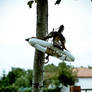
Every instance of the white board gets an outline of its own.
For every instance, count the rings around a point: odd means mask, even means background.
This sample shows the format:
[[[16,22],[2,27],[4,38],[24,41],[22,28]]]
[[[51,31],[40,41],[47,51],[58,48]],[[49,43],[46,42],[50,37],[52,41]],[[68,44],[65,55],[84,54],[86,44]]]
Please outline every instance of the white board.
[[[29,42],[30,46],[31,45],[38,50],[44,53],[46,53],[57,58],[61,60],[70,61],[71,61],[71,62],[75,60],[74,56],[69,52],[70,51],[64,50],[62,51],[61,49],[54,47],[52,43],[42,40],[35,38],[30,38],[28,42]]]

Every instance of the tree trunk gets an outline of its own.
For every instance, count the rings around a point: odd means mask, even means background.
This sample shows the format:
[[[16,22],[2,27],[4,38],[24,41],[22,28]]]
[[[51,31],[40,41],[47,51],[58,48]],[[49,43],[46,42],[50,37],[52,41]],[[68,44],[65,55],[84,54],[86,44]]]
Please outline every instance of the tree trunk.
[[[46,34],[48,31],[48,0],[37,0],[37,22],[36,26],[37,24],[36,29],[36,34],[37,38],[46,36]],[[43,64],[44,60],[44,55],[45,57],[44,53],[41,52],[37,50],[35,50],[34,65],[33,69],[34,67],[33,72],[33,83],[32,88],[33,86],[33,92],[43,92],[43,70],[44,62]]]

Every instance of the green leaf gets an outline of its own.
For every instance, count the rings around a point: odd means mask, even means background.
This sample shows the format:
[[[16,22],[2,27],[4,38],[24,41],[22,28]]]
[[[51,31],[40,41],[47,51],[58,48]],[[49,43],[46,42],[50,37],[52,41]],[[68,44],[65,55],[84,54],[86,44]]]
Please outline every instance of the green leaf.
[[[58,4],[60,4],[61,0],[57,0],[55,3],[55,5]]]
[[[34,1],[32,0],[28,2],[27,5],[29,5],[29,8],[32,8],[32,5]]]

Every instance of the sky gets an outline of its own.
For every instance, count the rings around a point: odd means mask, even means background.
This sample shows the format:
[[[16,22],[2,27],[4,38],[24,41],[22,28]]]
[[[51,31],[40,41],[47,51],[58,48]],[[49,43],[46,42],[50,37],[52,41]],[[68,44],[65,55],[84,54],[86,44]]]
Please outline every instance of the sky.
[[[36,50],[32,47],[26,42],[25,43],[25,38],[35,36],[36,32],[36,4],[33,4],[33,5],[32,9],[29,8],[27,4],[28,1],[26,0],[0,0],[0,76],[1,76],[4,69],[6,71],[6,73],[11,70],[12,67],[19,67],[25,69],[33,69],[34,56],[34,52]],[[47,0],[49,1],[49,5],[48,26],[48,31],[51,32],[53,28],[58,28],[62,23],[65,27],[63,34],[65,36],[66,40],[66,46],[69,51],[75,56],[75,61],[73,62],[66,62],[76,67],[78,67],[82,66],[87,67],[88,65],[92,66],[92,23],[92,4],[91,0],[62,0],[61,4],[57,5],[54,5],[55,1],[56,0]],[[58,63],[62,62],[62,61],[56,58],[52,57],[51,56],[48,64],[54,63],[52,64],[58,65]]]

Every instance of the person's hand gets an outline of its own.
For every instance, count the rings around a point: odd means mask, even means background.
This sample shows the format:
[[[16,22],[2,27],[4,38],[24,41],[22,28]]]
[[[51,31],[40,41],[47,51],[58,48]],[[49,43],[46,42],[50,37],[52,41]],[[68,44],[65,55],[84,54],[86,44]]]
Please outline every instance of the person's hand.
[[[35,37],[30,37],[33,38],[37,38]]]

